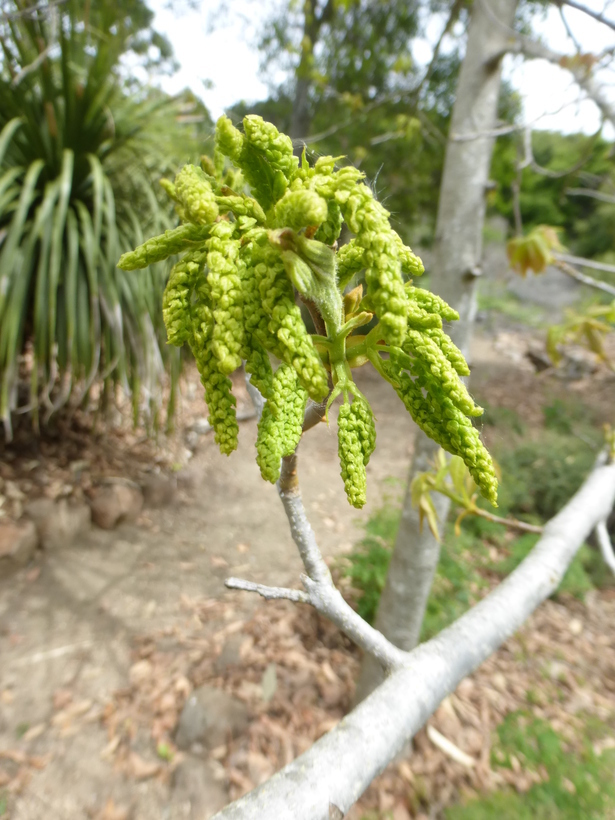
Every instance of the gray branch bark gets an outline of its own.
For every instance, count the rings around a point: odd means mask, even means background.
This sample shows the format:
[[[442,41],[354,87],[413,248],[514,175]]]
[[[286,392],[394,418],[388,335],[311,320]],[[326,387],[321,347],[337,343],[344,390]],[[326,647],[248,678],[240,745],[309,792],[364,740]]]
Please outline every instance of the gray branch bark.
[[[615,463],[596,468],[579,491],[559,514],[549,522],[542,537],[532,552],[504,582],[472,609],[432,640],[420,646],[361,704],[309,750],[261,786],[215,815],[214,820],[329,820],[336,808],[343,815],[426,721],[447,694],[453,691],[461,680],[475,669],[524,623],[538,605],[556,590],[574,555],[591,531],[609,515],[615,501]]]
[[[458,310],[461,319],[451,328],[451,334],[458,346],[467,354],[476,310],[476,284],[480,269],[486,192],[490,169],[501,77],[501,59],[509,37],[507,29],[494,22],[481,3],[476,3],[472,14],[465,57],[460,74],[452,117],[440,192],[433,263],[431,271],[432,289]],[[439,544],[426,526],[421,533],[417,512],[411,508],[409,487],[415,475],[427,469],[438,448],[420,430],[415,440],[415,456],[411,466],[400,526],[385,587],[380,600],[375,626],[396,645],[405,650],[412,650],[417,643],[428,597],[439,558]],[[368,694],[382,679],[382,669],[368,655],[364,660],[357,690],[358,700]],[[491,10],[506,27],[513,23],[517,0],[494,0]],[[446,519],[451,502],[438,494],[433,495],[440,520]],[[464,139],[464,135],[473,135],[471,140]]]
[[[283,588],[267,586],[235,578],[229,578],[226,582],[227,587],[257,593],[267,599],[285,598],[296,602],[309,603],[319,612],[330,620],[358,646],[365,652],[374,657],[384,669],[389,670],[399,666],[405,660],[406,654],[397,648],[378,631],[361,618],[344,599],[335,586],[317,543],[315,534],[306,516],[297,480],[296,469],[297,456],[295,454],[283,459],[278,491],[289,522],[291,535],[298,549],[307,574],[300,577],[306,592]]]

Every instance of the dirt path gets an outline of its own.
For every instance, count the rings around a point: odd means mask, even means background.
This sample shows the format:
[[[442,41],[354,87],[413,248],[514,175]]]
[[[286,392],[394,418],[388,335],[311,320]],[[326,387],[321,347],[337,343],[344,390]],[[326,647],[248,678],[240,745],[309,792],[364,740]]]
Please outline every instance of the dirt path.
[[[11,812],[15,820],[55,817],[71,820],[96,815],[111,794],[117,804],[130,802],[135,820],[173,816],[172,794],[167,785],[151,778],[136,785],[113,771],[111,761],[100,757],[108,741],[100,717],[112,693],[127,685],[134,638],[161,629],[169,630],[186,621],[185,599],[225,597],[223,579],[232,574],[267,583],[297,585],[301,568],[275,488],[261,480],[254,460],[255,420],[241,423],[239,450],[228,459],[220,455],[211,436],[205,437],[187,469],[192,489],[181,492],[172,508],[146,511],[139,526],[124,526],[112,533],[96,530],[74,547],[47,554],[37,577],[25,570],[0,586],[0,750],[20,750],[40,760],[20,765],[31,778]],[[349,550],[362,534],[362,524],[387,495],[399,496],[411,454],[413,425],[393,391],[366,368],[360,373],[360,385],[372,402],[378,421],[378,448],[368,467],[368,503],[361,513],[348,506],[339,474],[335,426],[319,425],[301,444],[300,475],[306,508],[311,517],[323,551],[327,557]],[[225,593],[239,612],[250,611],[258,602],[249,595]]]

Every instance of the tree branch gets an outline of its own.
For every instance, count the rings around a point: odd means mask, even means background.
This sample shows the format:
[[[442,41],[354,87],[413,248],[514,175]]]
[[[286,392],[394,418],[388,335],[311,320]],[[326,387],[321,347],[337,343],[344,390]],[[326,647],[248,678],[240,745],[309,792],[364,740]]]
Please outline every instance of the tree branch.
[[[591,268],[615,274],[615,265],[599,262],[581,257],[572,256],[565,254],[558,253],[555,258],[574,265]]]
[[[565,508],[547,525],[543,536],[530,554],[504,582],[446,630],[408,655],[406,663],[391,674],[378,689],[305,753],[264,784],[217,814],[215,820],[261,820],[266,817],[281,820],[329,820],[331,803],[345,813],[375,778],[424,724],[446,695],[453,691],[459,682],[485,660],[521,626],[538,605],[556,590],[570,562],[590,532],[609,515],[615,501],[615,464],[597,467]],[[289,509],[289,518],[298,511]]]
[[[562,5],[565,5],[575,9],[591,17],[598,22],[603,24],[615,30],[615,21],[606,18],[603,13],[593,11],[593,10],[579,3],[575,2],[575,0],[561,0],[558,4],[561,10]]]
[[[615,204],[615,197],[601,192],[583,188],[569,188],[564,191],[567,195],[591,197],[610,204]]]
[[[287,599],[299,603],[310,603],[309,596],[303,591],[286,588],[268,586],[233,577],[231,577],[225,580],[225,586],[230,589],[234,589],[252,592],[255,592],[267,600]]]
[[[582,61],[554,51],[541,43],[521,35],[513,31],[514,39],[507,51],[511,53],[523,54],[530,59],[543,59],[569,71],[573,76],[575,81],[585,93],[599,108],[604,118],[615,124],[615,107],[604,91],[598,84],[590,68]]]
[[[601,520],[597,525],[595,529],[595,533],[602,556],[605,562],[615,575],[615,555],[605,520]]]
[[[601,291],[615,297],[615,287],[599,280],[595,279],[580,272],[560,258],[555,257],[553,264],[561,271],[571,278],[585,285]]]
[[[315,534],[307,519],[299,490],[296,467],[298,455],[294,454],[283,459],[280,479],[278,483],[278,491],[289,521],[292,537],[298,549],[307,574],[301,579],[307,593],[308,602],[340,628],[345,634],[363,650],[376,658],[386,670],[395,668],[405,661],[408,654],[398,649],[359,616],[344,599],[333,583],[330,573],[317,544]]]

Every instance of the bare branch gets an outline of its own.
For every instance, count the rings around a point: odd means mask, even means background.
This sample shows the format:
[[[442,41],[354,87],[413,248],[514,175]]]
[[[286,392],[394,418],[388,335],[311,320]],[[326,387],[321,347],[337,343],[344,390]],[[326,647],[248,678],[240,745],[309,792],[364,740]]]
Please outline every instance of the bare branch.
[[[615,204],[615,197],[601,192],[583,188],[569,188],[565,190],[566,195],[579,196],[585,196],[597,199],[610,204]]]
[[[477,507],[473,512],[476,515],[494,523],[501,524],[509,528],[518,530],[524,532],[538,534],[542,534],[544,530],[543,526],[533,525],[528,523],[514,518],[504,518],[491,513],[486,510]]]
[[[278,483],[279,494],[289,521],[292,537],[296,544],[307,573],[301,580],[306,589],[309,601],[319,612],[327,617],[335,624],[363,650],[376,658],[386,670],[395,668],[405,661],[407,654],[394,646],[379,632],[364,621],[343,598],[333,583],[330,573],[317,544],[315,534],[307,519],[300,494],[296,472],[297,456],[295,455],[283,459],[280,479]]]
[[[563,260],[556,258],[553,265],[571,278],[585,285],[601,291],[615,297],[615,287],[604,282],[595,279],[580,272]]]
[[[579,42],[572,31],[564,13],[563,7],[560,4],[559,11],[560,17],[563,25],[566,31],[567,35],[574,45],[575,49],[580,54],[582,50]]]
[[[344,814],[425,722],[447,695],[523,624],[538,605],[554,592],[578,549],[592,530],[608,516],[615,500],[615,463],[595,468],[582,487],[558,515],[549,522],[542,537],[530,554],[505,581],[446,630],[408,654],[406,664],[390,674],[383,684],[310,749],[264,784],[215,815],[215,820],[260,820],[267,817],[279,820],[329,820],[329,804],[335,804]]]
[[[615,575],[615,554],[608,531],[605,520],[598,523],[595,529],[596,536],[601,553],[604,560],[607,565]]]
[[[558,253],[559,254],[555,254],[556,258],[574,265],[586,267],[615,274],[615,265],[599,262],[581,257],[572,256]]]
[[[578,85],[585,93],[599,108],[604,118],[615,124],[615,106],[598,84],[590,67],[585,63],[577,58],[568,56],[554,51],[542,43],[522,35],[513,28],[502,22],[492,10],[488,0],[480,0],[481,5],[494,24],[507,33],[510,39],[510,44],[505,47],[505,53],[513,53],[522,54],[531,59],[542,59],[555,64],[570,71]],[[499,59],[502,55],[494,55],[493,60]],[[572,4],[566,0],[568,6]]]
[[[614,30],[615,30],[615,21],[606,18],[603,13],[593,11],[593,10],[579,3],[575,2],[575,0],[560,0],[559,5],[566,5],[579,11],[591,17],[598,22],[607,26]]]
[[[272,600],[285,599],[299,603],[310,603],[309,595],[302,591],[286,588],[268,586],[233,577],[229,577],[225,582],[226,588],[254,592],[258,594],[267,600]]]

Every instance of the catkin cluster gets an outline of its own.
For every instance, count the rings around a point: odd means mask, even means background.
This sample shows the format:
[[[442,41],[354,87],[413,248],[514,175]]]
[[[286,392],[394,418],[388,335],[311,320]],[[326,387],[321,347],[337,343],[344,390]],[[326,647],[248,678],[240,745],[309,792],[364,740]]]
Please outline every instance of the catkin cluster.
[[[435,295],[404,283],[404,277],[421,275],[423,264],[391,227],[388,214],[354,167],[337,167],[333,157],[321,157],[312,165],[294,155],[291,139],[257,116],[244,117],[242,132],[224,115],[217,123],[214,159],[203,157],[200,167],[187,164],[172,181],[162,180],[182,224],[121,257],[119,267],[131,271],[179,254],[164,295],[163,315],[170,344],[190,345],[204,386],[210,421],[223,454],[236,449],[238,429],[230,375],[243,364],[266,401],[258,429],[257,462],[264,478],[275,483],[280,473],[280,459],[294,451],[301,436],[303,415],[308,398],[317,403],[344,395],[337,423],[341,471],[349,501],[358,508],[365,503],[365,468],[375,445],[375,425],[370,405],[355,387],[350,368],[371,361],[383,377],[391,382],[419,426],[447,449],[462,456],[485,495],[494,501],[496,485],[492,463],[469,419],[479,413],[460,378],[468,372],[464,358],[442,329],[442,321],[456,318],[455,312]],[[313,339],[304,322],[297,298],[321,315],[322,327]],[[367,293],[343,298],[346,286],[363,271]],[[354,331],[375,316],[378,326],[363,338]],[[344,221],[354,237],[339,249],[337,243]]]

